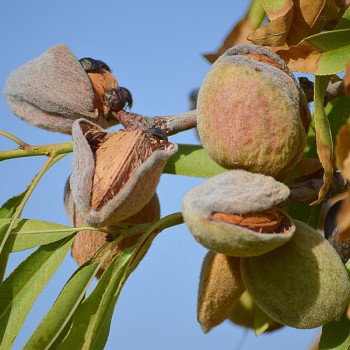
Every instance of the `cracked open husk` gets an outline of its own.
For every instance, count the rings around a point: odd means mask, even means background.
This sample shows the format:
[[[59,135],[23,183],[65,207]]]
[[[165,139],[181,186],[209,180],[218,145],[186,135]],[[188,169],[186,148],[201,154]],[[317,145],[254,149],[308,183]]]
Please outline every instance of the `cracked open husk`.
[[[291,240],[284,245],[262,256],[241,259],[242,275],[247,289],[258,306],[275,321],[291,327],[305,329],[319,327],[333,320],[337,320],[340,316],[349,302],[350,292],[349,276],[340,258],[329,242],[316,231],[304,223],[295,220],[296,230]]]
[[[204,333],[208,332],[213,328],[228,318],[235,304],[244,291],[245,287],[241,276],[240,267],[240,259],[235,257],[230,257],[222,254],[209,251],[205,257],[202,266],[199,285],[197,311],[197,318],[202,327]]]
[[[6,100],[13,113],[28,123],[44,129],[70,134],[74,120],[82,118],[92,121],[104,128],[117,124],[118,120],[101,113],[94,104],[95,95],[91,81],[79,61],[66,45],[60,44],[49,49],[39,56],[12,71],[7,79],[4,90]],[[110,79],[112,85],[105,88],[113,88],[118,86],[117,82],[114,77]]]
[[[86,230],[78,232],[72,246],[72,256],[78,264],[80,266],[93,257],[96,252],[106,241],[106,234],[101,232],[89,230]],[[160,206],[157,194],[154,194],[151,200],[141,210],[141,211],[130,217],[125,219],[124,222],[132,224],[139,224],[156,221],[160,219]],[[85,225],[85,222],[82,216],[77,209],[72,198],[70,186],[68,178],[65,188],[64,197],[64,201],[67,214],[70,221],[74,227]],[[116,255],[135,244],[139,238],[141,234],[134,234],[123,239],[116,247],[111,254],[103,263],[100,269],[97,273],[97,277],[100,277],[107,267],[110,262]],[[117,226],[105,226],[106,229],[117,231],[121,228]],[[108,247],[99,254],[96,261],[99,261],[107,250]]]
[[[70,184],[74,201],[78,209],[88,224],[94,226],[102,226],[123,220],[137,213],[150,201],[154,194],[163,169],[167,161],[177,150],[177,145],[169,142],[153,144],[153,139],[144,134],[143,130],[129,131],[120,131],[106,137],[97,147],[90,142],[86,135],[93,133],[101,133],[101,129],[93,124],[82,119],[73,123],[73,140],[74,144],[73,171],[70,180]]]
[[[294,232],[295,228],[291,219],[279,210],[276,206],[288,197],[290,193],[288,187],[271,177],[239,170],[233,170],[215,176],[188,192],[183,199],[182,210],[184,220],[196,240],[207,248],[214,251],[228,255],[241,257],[261,255],[282,245],[290,240]]]

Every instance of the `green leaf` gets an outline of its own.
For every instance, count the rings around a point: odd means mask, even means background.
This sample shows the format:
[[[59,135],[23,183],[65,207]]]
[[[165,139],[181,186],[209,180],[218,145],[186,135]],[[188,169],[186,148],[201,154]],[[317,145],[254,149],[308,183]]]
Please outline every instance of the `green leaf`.
[[[345,28],[347,29],[342,29],[316,34],[306,38],[304,41],[307,43],[312,45],[316,51],[322,52],[318,64],[318,68],[315,75],[329,75],[338,73],[342,72],[346,70],[346,64],[349,59],[350,55],[350,28]]]
[[[87,289],[98,270],[100,266],[100,263],[85,264],[78,269],[67,283],[61,292],[51,309],[39,325],[23,349],[35,349],[42,350],[51,348],[51,346],[64,330],[66,326],[70,321],[73,314],[83,299]]]
[[[0,286],[0,346],[3,349],[9,349],[16,337],[27,315],[36,299],[53,275],[63,260],[73,241],[73,237],[70,237],[54,243],[40,247],[18,266]]]
[[[333,321],[329,323],[322,327],[322,334],[320,340],[319,346],[319,350],[348,350],[350,347],[350,321],[347,317],[345,311],[339,321]]]
[[[29,249],[34,247],[51,243],[62,239],[71,235],[76,232],[75,228],[50,222],[36,220],[22,219],[18,219],[15,224],[7,241],[3,251],[9,253]],[[4,236],[11,219],[0,219],[0,238]]]
[[[307,224],[317,230],[318,226],[322,208],[322,204],[311,206],[310,205],[310,201],[307,202],[302,202],[293,204],[283,208],[284,213],[285,212],[294,219],[307,223]]]
[[[0,209],[0,218],[11,218],[13,215],[17,207],[23,199],[26,193],[26,191],[23,192],[13,197],[4,203]]]
[[[202,146],[181,144],[180,143],[178,152],[173,156],[169,159],[163,171],[165,173],[171,174],[191,176],[198,177],[211,177],[227,170],[223,168],[211,159],[203,148]]]
[[[325,111],[329,120],[331,128],[332,139],[335,140],[340,129],[347,121],[350,116],[350,97],[345,96],[341,96],[333,99],[329,102],[325,108]]]
[[[272,13],[274,16],[273,18],[277,16],[280,11],[282,11],[290,5],[290,1],[288,0],[260,0],[261,3],[263,7],[269,16],[270,18]]]
[[[324,96],[331,76],[315,76],[314,95],[314,110],[313,117],[315,126],[316,134],[317,153],[324,169],[324,174],[323,179],[324,183],[321,189],[320,188],[318,199],[311,204],[313,205],[321,203],[328,190],[332,180],[333,172],[333,145],[329,122],[323,106]]]
[[[335,28],[336,30],[341,29],[345,29],[350,28],[350,7],[348,7],[344,14],[342,18],[339,22]]]
[[[126,271],[128,267],[134,251],[135,251],[135,246],[125,250],[113,259],[100,279],[96,287],[89,296],[79,306],[74,314],[71,329],[68,335],[58,348],[62,350],[69,349],[89,349],[94,350],[103,349],[108,337],[110,324],[114,309],[116,303],[123,283],[126,275]]]

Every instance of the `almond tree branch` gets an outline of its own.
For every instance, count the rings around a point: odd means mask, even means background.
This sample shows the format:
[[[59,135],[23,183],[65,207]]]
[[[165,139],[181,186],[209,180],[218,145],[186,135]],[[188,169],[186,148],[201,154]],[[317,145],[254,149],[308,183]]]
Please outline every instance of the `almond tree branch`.
[[[114,115],[120,122],[126,130],[133,130],[140,127],[143,128],[158,128],[164,131],[168,135],[172,135],[180,132],[186,130],[196,127],[197,123],[196,119],[197,115],[196,110],[189,111],[187,112],[169,116],[161,116],[149,117],[138,114],[122,110],[114,114]]]
[[[344,85],[343,81],[339,81],[334,83],[330,82],[325,93],[324,104],[325,105],[332,99],[336,97],[341,96],[345,94],[344,89]],[[302,88],[306,96],[306,98],[308,102],[312,102],[314,99],[314,83],[311,81],[306,77],[300,77],[299,80],[300,87]]]
[[[280,204],[281,207],[300,202],[303,202],[316,199],[319,191],[323,184],[323,178],[317,178],[315,179],[311,179],[304,182],[298,183],[294,183],[289,185],[290,191],[290,195],[285,201]],[[350,188],[350,184],[343,178],[339,172],[333,173],[333,178],[331,186],[329,191],[325,198],[326,200],[330,198],[339,193],[345,192]]]

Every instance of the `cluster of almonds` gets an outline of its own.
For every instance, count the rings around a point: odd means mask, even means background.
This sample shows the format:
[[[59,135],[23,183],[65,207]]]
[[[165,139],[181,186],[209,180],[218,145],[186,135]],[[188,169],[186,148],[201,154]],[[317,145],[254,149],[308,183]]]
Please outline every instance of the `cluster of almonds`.
[[[128,89],[119,86],[116,79],[104,62],[90,58],[77,59],[66,45],[55,45],[40,56],[14,70],[8,77],[4,91],[5,97],[14,114],[31,124],[48,130],[72,134],[74,154],[73,159],[73,170],[65,189],[65,204],[68,215],[73,225],[78,226],[85,224],[92,226],[103,226],[118,232],[120,227],[111,225],[116,222],[143,223],[159,220],[160,208],[156,188],[165,163],[177,150],[177,145],[169,142],[166,135],[162,130],[137,123],[130,128],[109,134],[102,129],[119,123],[118,114],[124,107],[132,105],[132,97]],[[72,249],[72,255],[80,265],[90,259],[106,240],[105,234],[94,231],[81,231],[77,236]],[[139,235],[135,235],[121,241],[99,272],[100,276],[114,256],[137,241]]]
[[[252,327],[255,310],[259,308],[275,321],[270,330],[286,325],[298,328],[313,328],[338,318],[349,302],[350,286],[348,275],[340,258],[330,244],[317,232],[305,224],[292,219],[280,210],[279,206],[289,195],[288,187],[277,181],[283,179],[301,158],[310,122],[310,115],[305,96],[283,60],[268,49],[252,45],[240,45],[228,50],[218,59],[207,75],[199,91],[197,116],[198,132],[204,147],[212,158],[230,171],[214,177],[189,192],[183,199],[183,215],[185,222],[196,239],[209,250],[203,264],[199,287],[198,318],[205,332],[228,318],[245,326]],[[136,123],[130,128],[110,134],[101,129],[119,123],[117,113],[132,102],[131,93],[125,88],[119,87],[108,66],[101,61],[86,58],[79,61],[65,45],[57,45],[35,59],[18,68],[9,75],[4,91],[8,104],[14,113],[29,123],[50,130],[73,134],[74,160],[73,171],[65,189],[65,204],[72,223],[77,226],[84,224],[119,229],[115,222],[140,223],[160,219],[159,203],[155,193],[157,184],[167,159],[177,151],[177,145],[170,143],[162,130]],[[73,245],[73,256],[80,265],[92,257],[105,240],[105,236],[94,231],[81,231]],[[135,243],[138,237],[134,236],[120,242],[112,256]],[[99,274],[105,269],[111,258],[103,266]],[[242,321],[242,309],[247,317]]]
[[[348,274],[338,254],[325,238],[305,223],[294,220],[280,210],[280,204],[290,196],[289,188],[275,179],[282,180],[301,158],[310,122],[310,114],[304,94],[286,65],[278,56],[268,49],[252,45],[239,45],[228,50],[214,64],[205,78],[198,95],[197,112],[198,133],[205,149],[214,160],[230,171],[213,177],[187,193],[183,199],[182,209],[184,220],[196,240],[210,250],[203,263],[200,279],[198,301],[198,319],[205,333],[228,318],[245,326],[253,328],[254,314],[258,308],[274,321],[269,330],[285,325],[297,328],[314,328],[339,318],[349,302],[350,286]]]

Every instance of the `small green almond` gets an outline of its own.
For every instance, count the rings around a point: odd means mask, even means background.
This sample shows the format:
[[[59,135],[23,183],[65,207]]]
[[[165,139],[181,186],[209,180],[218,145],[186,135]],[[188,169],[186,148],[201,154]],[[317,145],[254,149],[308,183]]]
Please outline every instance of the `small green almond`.
[[[236,303],[233,308],[229,317],[229,320],[236,325],[255,330],[255,321],[257,306],[250,295],[246,290]],[[278,329],[282,327],[282,325],[274,321],[264,332],[271,332]],[[264,312],[261,309],[260,312]]]
[[[261,256],[242,259],[241,265],[242,275],[247,289],[256,303],[265,313],[278,322],[291,327],[305,329],[319,327],[330,321],[338,319],[349,302],[350,292],[350,284],[347,272],[339,256],[330,244],[316,231],[304,223],[295,220],[296,230],[292,238],[289,242],[275,250]]]

